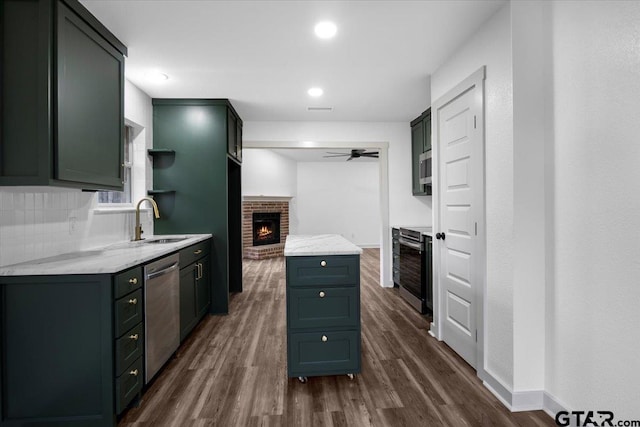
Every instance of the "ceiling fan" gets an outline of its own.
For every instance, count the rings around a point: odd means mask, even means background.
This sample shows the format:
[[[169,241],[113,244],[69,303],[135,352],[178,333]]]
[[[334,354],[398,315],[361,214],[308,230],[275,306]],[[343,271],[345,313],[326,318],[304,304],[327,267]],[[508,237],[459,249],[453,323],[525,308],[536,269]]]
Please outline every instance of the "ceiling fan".
[[[377,151],[368,152],[364,149],[352,149],[350,153],[344,153],[326,152],[330,155],[322,156],[326,158],[333,157],[350,156],[345,160],[349,161],[355,158],[365,157],[376,158],[380,157]]]

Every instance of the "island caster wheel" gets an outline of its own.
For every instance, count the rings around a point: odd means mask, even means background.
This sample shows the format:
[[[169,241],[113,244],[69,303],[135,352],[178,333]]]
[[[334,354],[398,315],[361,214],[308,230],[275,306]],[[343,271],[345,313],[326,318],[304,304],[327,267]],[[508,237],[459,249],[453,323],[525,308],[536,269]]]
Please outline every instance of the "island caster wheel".
[[[354,380],[355,376],[356,375],[349,373],[351,374],[347,374],[347,376],[348,376],[350,380]]]
[[[307,377],[300,376],[299,378],[298,376],[298,380],[301,382],[299,383],[306,383],[307,381]]]

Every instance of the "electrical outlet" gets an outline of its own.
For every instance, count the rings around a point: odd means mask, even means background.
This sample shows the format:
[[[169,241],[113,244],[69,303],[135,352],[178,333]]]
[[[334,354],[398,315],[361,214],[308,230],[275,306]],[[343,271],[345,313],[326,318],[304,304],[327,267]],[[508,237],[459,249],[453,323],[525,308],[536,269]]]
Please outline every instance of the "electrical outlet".
[[[70,235],[74,234],[75,230],[76,230],[77,218],[73,216],[72,216],[70,217],[69,218],[69,233]]]

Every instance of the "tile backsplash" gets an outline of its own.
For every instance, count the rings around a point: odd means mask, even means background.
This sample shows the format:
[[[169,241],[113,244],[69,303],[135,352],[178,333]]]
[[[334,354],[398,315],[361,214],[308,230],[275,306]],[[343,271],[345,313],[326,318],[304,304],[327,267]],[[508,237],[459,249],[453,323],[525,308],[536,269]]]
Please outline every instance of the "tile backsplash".
[[[0,266],[8,265],[76,251],[89,249],[132,239],[135,222],[135,214],[134,210],[112,212],[96,211],[97,203],[96,193],[70,189],[47,187],[0,187]],[[141,222],[147,236],[153,233],[153,221],[150,211],[146,210],[141,213]]]

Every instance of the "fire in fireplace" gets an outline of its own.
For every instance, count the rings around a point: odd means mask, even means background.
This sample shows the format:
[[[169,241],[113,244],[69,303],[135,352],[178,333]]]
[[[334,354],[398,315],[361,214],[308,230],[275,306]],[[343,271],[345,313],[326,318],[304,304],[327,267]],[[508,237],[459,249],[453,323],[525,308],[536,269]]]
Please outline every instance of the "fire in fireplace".
[[[275,244],[280,242],[280,221],[281,213],[260,213],[254,212],[252,217],[253,241],[253,246]]]

